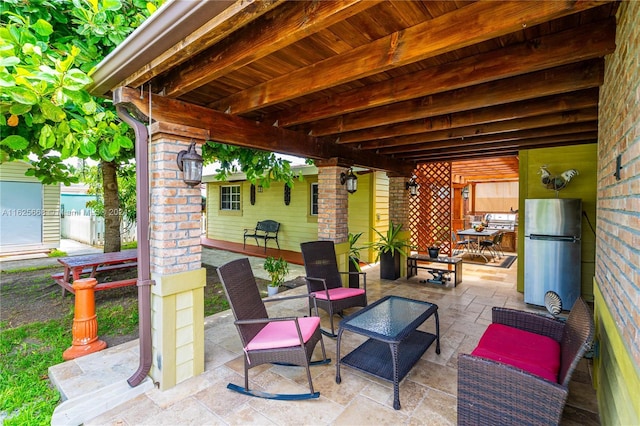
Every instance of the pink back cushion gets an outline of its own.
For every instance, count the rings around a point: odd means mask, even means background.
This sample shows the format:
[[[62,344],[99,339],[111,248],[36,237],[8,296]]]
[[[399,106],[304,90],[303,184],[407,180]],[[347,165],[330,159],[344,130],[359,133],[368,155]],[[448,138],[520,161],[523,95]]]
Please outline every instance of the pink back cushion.
[[[484,333],[472,355],[490,359],[517,367],[553,382],[557,383],[560,364],[560,344],[551,338],[500,324],[491,324]]]
[[[349,288],[339,287],[337,288],[329,289],[329,300],[338,300],[361,295],[365,293],[364,289],[354,288]],[[324,290],[318,291],[311,293],[316,295],[316,298],[321,299],[327,300],[326,292]]]
[[[294,320],[289,321],[276,321],[268,323],[247,345],[245,351],[253,350],[282,348],[301,345]],[[302,336],[304,342],[308,341],[319,326],[320,322],[320,317],[302,317],[298,319]]]

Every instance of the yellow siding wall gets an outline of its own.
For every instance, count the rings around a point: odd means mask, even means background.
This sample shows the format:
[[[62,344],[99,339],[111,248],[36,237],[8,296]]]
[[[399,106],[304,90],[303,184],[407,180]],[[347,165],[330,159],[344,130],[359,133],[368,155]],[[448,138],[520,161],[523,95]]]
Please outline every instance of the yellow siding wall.
[[[317,240],[317,222],[309,217],[309,210],[310,206],[309,195],[311,181],[306,179],[302,182],[296,181],[291,191],[291,200],[288,206],[284,204],[284,183],[274,183],[268,188],[263,188],[263,193],[256,192],[256,202],[252,206],[250,202],[250,183],[245,181],[225,183],[214,182],[207,184],[207,237],[226,241],[244,243],[243,233],[245,228],[254,228],[257,222],[270,219],[281,223],[278,235],[278,241],[282,250],[300,251],[300,242]],[[236,184],[241,185],[241,212],[220,211],[220,186]],[[255,240],[247,240],[247,244],[255,245]],[[269,241],[269,247],[275,246],[275,242]]]
[[[518,291],[524,291],[524,199],[556,198],[556,192],[545,188],[541,183],[540,166],[547,165],[549,170],[553,174],[559,174],[571,168],[578,170],[579,175],[573,178],[567,186],[559,192],[560,198],[582,198],[582,207],[588,218],[582,220],[581,280],[582,284],[581,293],[586,300],[593,301],[593,282],[595,262],[595,231],[596,224],[597,144],[582,145],[543,149],[520,151],[520,207],[518,234]]]
[[[60,184],[56,185],[44,185],[43,190],[43,209],[44,211],[58,214],[47,214],[43,219],[43,243],[48,248],[59,248],[61,227],[60,222],[60,216],[59,212],[60,208]]]
[[[59,213],[60,205],[60,183],[53,185],[43,185],[43,209],[46,213],[42,218],[43,227],[42,248],[55,248],[59,247],[60,239],[60,217]],[[41,183],[37,178],[30,176],[25,176],[25,172],[29,167],[28,163],[21,161],[14,161],[6,163],[0,163],[0,180],[5,181],[35,183]]]
[[[640,374],[638,366],[634,364],[627,346],[620,335],[619,331],[599,289],[596,284],[595,289],[595,311],[596,339],[599,343],[598,355],[595,359],[595,381],[597,385],[597,395],[600,417],[604,425],[640,425]]]
[[[273,183],[270,188],[264,188],[262,193],[256,192],[255,206],[250,204],[250,182],[211,182],[207,184],[207,237],[232,242],[243,243],[244,228],[254,228],[258,221],[270,219],[281,223],[278,238],[282,250],[300,251],[300,242],[317,240],[317,217],[310,214],[310,188],[312,183],[317,183],[317,176],[306,176],[303,182],[296,181],[291,191],[291,201],[289,206],[284,205],[284,183]],[[373,228],[376,221],[376,212],[380,213],[381,222],[385,227],[388,222],[388,197],[386,193],[388,186],[388,180],[385,173],[377,172],[358,175],[358,190],[349,196],[349,233],[363,233],[357,246],[363,246],[372,241]],[[220,211],[220,186],[241,184],[241,212]],[[367,250],[362,250],[363,261],[373,262],[375,255]],[[247,244],[255,245],[255,240],[248,240]],[[275,242],[270,242],[269,247],[275,246]]]
[[[385,172],[376,172],[372,183],[373,205],[371,222],[372,224],[372,228],[374,228],[384,235],[389,227],[389,179]],[[373,229],[369,229],[367,242],[377,241],[379,238]],[[373,250],[369,250],[369,256],[374,261],[377,255]]]

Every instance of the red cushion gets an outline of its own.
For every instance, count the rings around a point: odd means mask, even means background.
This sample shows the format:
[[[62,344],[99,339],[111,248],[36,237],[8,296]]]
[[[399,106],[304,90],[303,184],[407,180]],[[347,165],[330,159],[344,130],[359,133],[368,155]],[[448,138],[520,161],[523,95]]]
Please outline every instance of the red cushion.
[[[250,350],[271,349],[282,348],[301,345],[294,320],[289,321],[275,321],[267,323],[263,329],[248,343],[245,349]],[[298,320],[303,340],[306,344],[320,324],[320,317],[300,317]]]
[[[361,295],[365,293],[364,289],[354,288],[337,287],[328,290],[330,300],[338,300]],[[326,292],[323,290],[322,290],[311,293],[316,295],[316,298],[321,299],[327,300]]]
[[[501,324],[491,324],[484,333],[472,355],[490,359],[511,365],[553,382],[557,383],[560,364],[560,343],[551,338],[522,330]]]

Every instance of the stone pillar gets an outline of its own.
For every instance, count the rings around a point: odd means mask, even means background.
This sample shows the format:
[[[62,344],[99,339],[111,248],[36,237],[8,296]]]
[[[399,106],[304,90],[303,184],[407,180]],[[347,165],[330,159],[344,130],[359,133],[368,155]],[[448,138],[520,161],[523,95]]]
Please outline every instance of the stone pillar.
[[[151,291],[153,364],[150,373],[155,382],[159,382],[161,390],[166,390],[187,379],[196,376],[204,371],[204,288],[206,284],[206,271],[201,265],[201,194],[199,186],[191,187],[184,183],[182,173],[178,168],[176,160],[179,152],[187,149],[192,140],[201,143],[208,139],[208,132],[204,130],[165,123],[154,123],[151,127],[150,168],[150,224],[151,278],[156,282]]]

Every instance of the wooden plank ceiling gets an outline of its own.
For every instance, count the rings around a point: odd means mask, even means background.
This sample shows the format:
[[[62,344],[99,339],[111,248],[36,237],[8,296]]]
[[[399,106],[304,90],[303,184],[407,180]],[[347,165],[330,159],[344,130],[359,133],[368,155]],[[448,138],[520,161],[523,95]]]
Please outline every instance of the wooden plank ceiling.
[[[409,174],[418,162],[452,161],[468,167],[476,181],[481,176],[512,175],[520,149],[591,143],[597,140],[599,86],[603,83],[604,57],[615,49],[615,2],[577,1],[340,1],[273,1],[236,3],[224,16],[215,19],[114,86],[114,101],[134,103],[143,114],[148,114],[148,100],[140,95],[140,86],[152,88],[152,118],[207,129],[212,140],[318,159],[337,158],[338,163]],[[487,161],[487,168],[478,168],[477,163]]]

